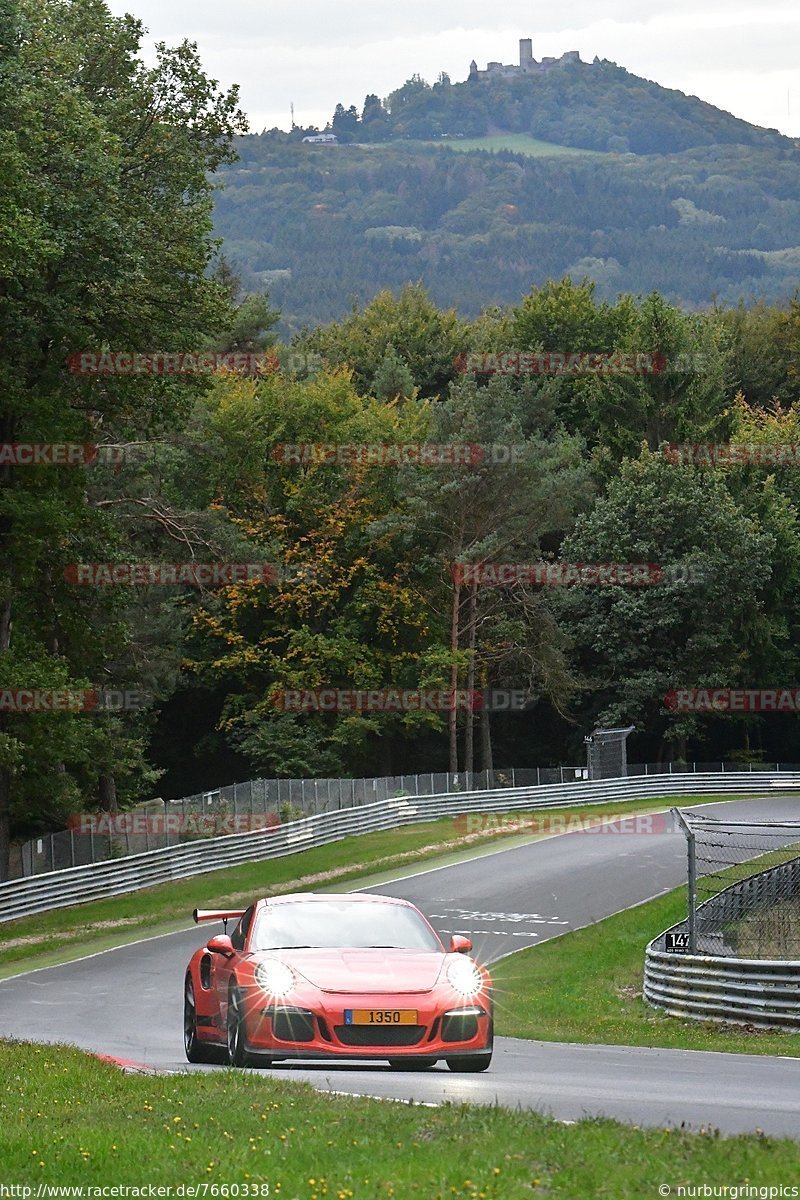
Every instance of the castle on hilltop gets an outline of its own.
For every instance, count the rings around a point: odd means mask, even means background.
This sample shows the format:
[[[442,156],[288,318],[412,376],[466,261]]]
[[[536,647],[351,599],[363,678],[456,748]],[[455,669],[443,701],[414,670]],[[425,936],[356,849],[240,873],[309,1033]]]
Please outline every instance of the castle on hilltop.
[[[496,77],[516,77],[520,75],[531,74],[550,70],[555,67],[573,62],[580,62],[579,50],[566,52],[559,58],[551,57],[545,57],[539,62],[532,57],[532,39],[520,39],[520,60],[519,65],[507,65],[497,62],[488,62],[486,70],[479,70],[475,59],[470,63],[469,80]]]

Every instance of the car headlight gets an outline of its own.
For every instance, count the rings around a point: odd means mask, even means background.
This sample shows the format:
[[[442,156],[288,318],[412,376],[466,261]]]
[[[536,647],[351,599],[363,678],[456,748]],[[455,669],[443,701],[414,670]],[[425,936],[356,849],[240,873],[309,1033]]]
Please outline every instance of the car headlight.
[[[295,986],[295,975],[289,966],[279,961],[267,961],[259,964],[256,968],[255,974],[258,984],[268,993],[278,999],[285,997]]]
[[[455,991],[464,996],[474,995],[480,992],[483,982],[481,974],[475,963],[468,959],[460,957],[449,964],[447,970],[447,979]]]

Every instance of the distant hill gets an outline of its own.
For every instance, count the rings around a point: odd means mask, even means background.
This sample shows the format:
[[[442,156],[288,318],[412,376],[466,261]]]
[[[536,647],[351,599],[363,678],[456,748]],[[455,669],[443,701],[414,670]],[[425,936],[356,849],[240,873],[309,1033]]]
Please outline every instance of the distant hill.
[[[523,133],[557,144],[586,149],[643,154],[674,153],[705,145],[735,144],[768,147],[791,147],[793,141],[774,130],[764,130],[696,98],[637,76],[605,59],[584,64],[574,52],[546,68],[540,65],[529,74],[514,66],[473,75],[464,83],[453,83],[445,76],[431,86],[416,75],[381,103],[374,95],[366,97],[362,111],[338,105],[329,126],[343,141],[374,141],[485,136],[496,132]]]
[[[302,145],[303,130],[271,132],[239,139],[240,162],[221,172],[224,187],[216,202],[215,228],[249,290],[267,289],[283,313],[283,334],[337,317],[382,289],[422,279],[435,301],[474,316],[485,305],[517,302],[535,284],[569,273],[595,279],[600,296],[658,291],[686,308],[759,297],[778,299],[800,287],[800,152],[794,140],[746,123],[699,100],[645,81],[608,62],[569,62],[530,78],[481,78],[460,84],[411,80],[384,102],[369,96],[361,114],[339,105],[332,123],[343,145]]]

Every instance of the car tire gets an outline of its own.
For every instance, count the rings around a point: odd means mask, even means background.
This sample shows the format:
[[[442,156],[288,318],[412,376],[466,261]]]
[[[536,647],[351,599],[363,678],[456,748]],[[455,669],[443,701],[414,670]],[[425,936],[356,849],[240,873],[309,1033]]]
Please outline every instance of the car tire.
[[[472,1073],[481,1072],[487,1070],[492,1060],[492,1052],[477,1055],[449,1057],[446,1060],[448,1068],[452,1071],[462,1073]]]
[[[221,1063],[226,1061],[226,1054],[222,1047],[203,1042],[198,1038],[197,1033],[196,1013],[193,982],[191,976],[187,974],[185,983],[184,996],[184,1047],[187,1060],[191,1063]]]
[[[423,1056],[408,1056],[404,1057],[389,1058],[389,1065],[393,1070],[404,1071],[421,1070],[428,1069],[434,1066],[438,1060],[436,1057]]]
[[[246,1049],[244,1014],[241,995],[234,985],[230,991],[229,996],[226,1026],[227,1036],[228,1060],[230,1065],[239,1068],[251,1067],[260,1065],[259,1061]]]
[[[493,1053],[493,1016],[490,1020],[487,1048],[485,1052],[480,1054],[448,1057],[446,1061],[449,1069],[456,1072],[475,1073],[487,1070],[491,1062]]]

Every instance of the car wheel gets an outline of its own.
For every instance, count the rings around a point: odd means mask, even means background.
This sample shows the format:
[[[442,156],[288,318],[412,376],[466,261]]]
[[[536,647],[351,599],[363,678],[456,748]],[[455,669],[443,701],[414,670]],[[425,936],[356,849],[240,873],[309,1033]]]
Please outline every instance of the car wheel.
[[[202,1042],[197,1035],[196,1012],[193,983],[191,975],[187,975],[185,984],[184,1001],[184,1047],[187,1060],[192,1063],[219,1063],[225,1061],[225,1055],[221,1047]]]
[[[493,1018],[489,1025],[489,1033],[486,1051],[480,1054],[448,1057],[446,1061],[449,1069],[458,1072],[475,1073],[485,1071],[491,1063],[493,1051]]]
[[[436,1057],[420,1056],[408,1056],[404,1057],[391,1058],[388,1060],[391,1068],[395,1070],[403,1070],[407,1071],[428,1069],[434,1066],[438,1060]]]
[[[448,1057],[446,1061],[449,1069],[455,1072],[481,1072],[487,1070],[492,1060],[492,1052],[483,1054],[467,1056]]]
[[[250,1053],[246,1048],[244,1014],[241,996],[238,990],[235,986],[230,989],[227,1018],[227,1034],[228,1060],[231,1066],[242,1068],[269,1064],[270,1060],[257,1058]]]

